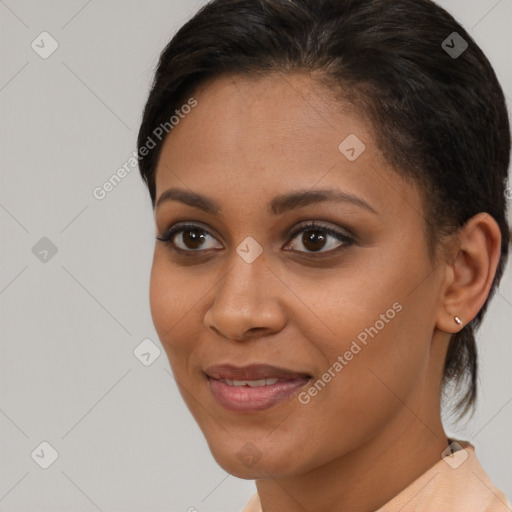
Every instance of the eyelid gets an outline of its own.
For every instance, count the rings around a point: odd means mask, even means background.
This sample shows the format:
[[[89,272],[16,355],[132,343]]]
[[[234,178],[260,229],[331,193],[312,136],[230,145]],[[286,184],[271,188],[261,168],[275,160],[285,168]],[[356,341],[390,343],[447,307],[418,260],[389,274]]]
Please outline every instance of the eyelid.
[[[166,243],[170,244],[170,240],[177,234],[185,231],[188,229],[192,230],[197,229],[206,233],[210,236],[218,241],[218,237],[211,228],[204,225],[198,222],[190,222],[184,221],[182,222],[178,222],[174,224],[163,232],[161,236],[157,236],[157,240]],[[200,250],[194,251],[193,250],[187,251],[182,250],[184,252],[201,252]],[[181,250],[179,248],[172,247],[177,250]]]
[[[298,224],[288,236],[292,238],[307,228],[311,230],[316,230],[314,229],[322,230],[329,234],[333,236],[337,235],[349,239],[355,239],[356,235],[352,233],[349,229],[322,222],[324,221],[307,220],[309,221],[303,221]]]

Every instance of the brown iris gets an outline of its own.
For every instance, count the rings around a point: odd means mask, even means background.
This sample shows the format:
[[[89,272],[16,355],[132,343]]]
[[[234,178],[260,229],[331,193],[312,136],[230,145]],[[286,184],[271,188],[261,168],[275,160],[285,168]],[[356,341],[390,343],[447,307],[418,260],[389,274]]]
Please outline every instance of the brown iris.
[[[188,230],[183,232],[183,240],[185,245],[190,249],[197,249],[201,247],[202,243],[204,243],[205,237],[204,233],[199,229]]]
[[[307,249],[312,251],[316,251],[321,249],[324,247],[326,238],[323,232],[318,230],[309,230],[305,231],[302,237],[302,242]]]

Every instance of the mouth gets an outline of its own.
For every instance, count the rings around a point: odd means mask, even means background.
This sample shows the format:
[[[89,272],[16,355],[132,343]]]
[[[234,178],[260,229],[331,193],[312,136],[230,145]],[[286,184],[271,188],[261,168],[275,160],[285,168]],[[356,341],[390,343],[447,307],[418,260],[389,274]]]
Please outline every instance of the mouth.
[[[308,374],[270,365],[256,364],[248,366],[238,367],[231,365],[220,365],[208,367],[204,372],[208,378],[209,386],[213,396],[221,406],[233,412],[245,413],[256,412],[268,409],[294,396],[298,390],[307,384],[312,377]]]

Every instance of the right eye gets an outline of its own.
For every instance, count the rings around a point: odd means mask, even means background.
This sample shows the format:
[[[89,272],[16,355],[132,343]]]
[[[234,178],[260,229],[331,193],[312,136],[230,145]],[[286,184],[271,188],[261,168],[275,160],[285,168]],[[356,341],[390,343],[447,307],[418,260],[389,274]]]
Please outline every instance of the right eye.
[[[219,247],[210,246],[210,247],[204,245],[209,238],[212,240],[217,240],[207,230],[197,225],[189,224],[179,224],[170,228],[161,236],[157,237],[158,240],[168,245],[173,249],[184,252],[201,252],[201,250],[206,250],[219,249]]]

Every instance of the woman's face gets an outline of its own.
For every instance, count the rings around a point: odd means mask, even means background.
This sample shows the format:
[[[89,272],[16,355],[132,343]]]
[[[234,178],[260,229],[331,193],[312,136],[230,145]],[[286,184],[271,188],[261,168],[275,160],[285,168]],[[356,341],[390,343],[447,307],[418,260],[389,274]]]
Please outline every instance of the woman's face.
[[[442,272],[429,261],[425,234],[425,222],[418,190],[395,173],[381,156],[370,128],[359,116],[344,111],[327,90],[300,74],[258,78],[226,76],[207,84],[194,94],[197,104],[174,129],[164,144],[156,174],[156,227],[160,238],[175,225],[187,226],[164,242],[156,242],[151,278],[150,293],[152,318],[185,402],[201,428],[217,461],[229,472],[245,479],[304,473],[370,444],[378,451],[401,435],[416,416],[436,402],[443,355],[433,342]]]

